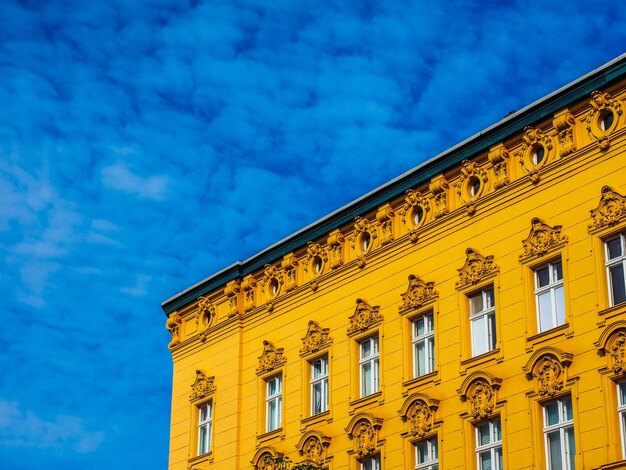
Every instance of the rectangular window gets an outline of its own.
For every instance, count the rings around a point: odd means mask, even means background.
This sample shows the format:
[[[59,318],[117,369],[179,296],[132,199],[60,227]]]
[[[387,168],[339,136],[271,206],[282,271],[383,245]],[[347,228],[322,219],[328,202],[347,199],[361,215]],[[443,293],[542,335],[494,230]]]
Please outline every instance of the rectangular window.
[[[575,455],[574,430],[571,397],[567,396],[550,402],[544,405],[543,409],[544,417],[544,431],[546,452],[547,470],[575,470],[575,465],[574,461]]]
[[[535,279],[535,292],[538,321],[538,329],[540,333],[556,327],[565,323],[565,309],[563,280],[562,265],[561,261],[555,261],[539,268],[534,271]]]
[[[212,401],[198,407],[198,455],[202,455],[210,452],[212,424]]]
[[[609,288],[610,305],[613,306],[626,301],[626,286],[625,275],[626,257],[625,253],[626,241],[626,233],[622,233],[617,236],[605,242],[606,265]]]
[[[476,434],[476,444],[477,466],[478,470],[503,470],[502,440],[501,427],[499,418],[493,420],[480,423],[475,426]]]
[[[414,377],[418,377],[434,371],[435,358],[434,357],[434,334],[433,313],[427,313],[412,321],[413,328],[412,337],[414,372]]]
[[[617,384],[618,398],[618,413],[620,425],[622,448],[622,457],[626,459],[626,380]]]
[[[361,386],[360,391],[360,396],[363,397],[377,392],[379,388],[379,351],[378,336],[374,336],[364,340],[359,343],[360,355],[360,382]]]
[[[311,415],[315,415],[324,412],[328,410],[328,388],[329,384],[328,367],[328,357],[325,356],[315,360],[310,363],[311,369]]]
[[[415,444],[415,470],[439,470],[438,459],[438,454],[437,437],[432,438],[420,441]]]
[[[495,308],[494,291],[492,286],[469,297],[469,303],[471,330],[472,356],[476,356],[495,349],[496,341]]]
[[[360,470],[380,470],[380,455],[376,455],[368,459],[360,462]]]
[[[282,415],[282,376],[276,376],[266,381],[266,431],[269,432],[280,428]]]

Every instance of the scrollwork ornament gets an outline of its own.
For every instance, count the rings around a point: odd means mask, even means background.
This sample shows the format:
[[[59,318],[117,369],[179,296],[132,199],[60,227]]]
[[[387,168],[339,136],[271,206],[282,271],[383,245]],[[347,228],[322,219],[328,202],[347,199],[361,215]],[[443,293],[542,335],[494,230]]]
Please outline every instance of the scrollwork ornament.
[[[612,369],[614,373],[621,375],[626,372],[626,331],[620,330],[611,337],[609,345],[606,349],[610,356],[613,364]]]
[[[532,160],[532,155],[533,148],[540,145],[544,147],[546,154],[547,154],[552,150],[553,146],[551,138],[543,133],[540,129],[529,126],[524,128],[524,134],[522,137],[522,145],[518,154],[520,165],[527,173],[532,183],[537,184],[540,180],[539,169],[547,162],[547,155],[544,157],[540,163],[534,163]]]
[[[343,255],[343,251],[344,235],[337,229],[330,233],[327,240],[327,244],[329,248],[330,254],[330,268],[334,270],[338,268],[344,264]]]
[[[171,336],[171,340],[167,347],[171,350],[180,343],[180,325],[183,323],[179,315],[176,314],[169,317],[166,322],[166,326]]]
[[[428,405],[423,400],[416,400],[410,407],[407,413],[406,418],[409,423],[410,431],[411,435],[416,437],[421,438],[430,433],[432,426],[432,413]]]
[[[259,358],[259,365],[257,368],[257,374],[259,374],[271,371],[287,362],[284,356],[284,348],[277,348],[270,341],[264,340],[263,343],[263,350],[262,354]]]
[[[408,189],[405,194],[406,194],[403,207],[397,212],[401,218],[402,223],[406,225],[412,225],[407,220],[407,215],[414,211],[418,207],[420,207],[425,215],[430,209],[430,205],[426,197],[419,192],[412,189]]]
[[[209,328],[212,322],[216,315],[216,308],[210,300],[206,297],[200,296],[198,299],[198,309],[196,315],[196,323],[200,324],[203,321],[205,329]]]
[[[522,241],[524,252],[520,255],[520,259],[525,259],[536,256],[542,256],[548,252],[563,245],[567,242],[567,237],[561,233],[562,226],[558,225],[551,227],[546,224],[540,219],[536,217],[531,220],[531,229],[527,238]]]
[[[307,439],[302,447],[301,453],[305,458],[305,462],[313,464],[319,466],[323,465],[324,461],[324,447],[321,441],[316,436],[312,436]]]
[[[308,324],[308,329],[304,338],[302,338],[302,347],[300,351],[301,356],[314,353],[331,345],[332,339],[329,335],[330,328],[322,328],[317,322],[310,320]]]
[[[601,151],[605,151],[609,149],[610,143],[608,134],[611,129],[601,129],[598,124],[603,114],[609,112],[614,113],[615,119],[623,114],[621,104],[608,93],[604,93],[597,90],[592,93],[590,103],[591,110],[586,119],[586,128],[590,137],[597,142],[598,146]]]
[[[356,300],[357,307],[353,315],[349,317],[350,325],[348,329],[348,334],[364,331],[383,320],[383,318],[379,311],[379,306],[370,306],[368,302],[360,298]]]
[[[431,179],[429,188],[434,197],[435,210],[434,215],[435,219],[439,218],[445,215],[449,212],[447,198],[447,192],[449,188],[449,184],[443,175],[439,175]]]
[[[195,400],[204,398],[215,391],[214,376],[207,376],[200,370],[196,370],[196,378],[194,383],[192,384],[191,389],[190,399]]]
[[[563,372],[562,367],[558,360],[549,355],[545,355],[539,360],[535,369],[534,376],[538,383],[538,392],[541,397],[551,397],[558,393],[563,387]]]
[[[430,282],[426,283],[417,276],[411,274],[408,278],[409,284],[405,293],[401,294],[402,302],[399,308],[402,311],[411,308],[419,308],[427,302],[433,299],[438,295],[434,288],[434,282]]]
[[[508,169],[507,162],[509,158],[509,153],[507,149],[503,144],[499,144],[491,149],[488,155],[488,158],[492,165],[494,176],[494,189],[497,190],[509,184]]]
[[[601,191],[601,196],[599,204],[596,209],[591,210],[592,223],[588,227],[591,232],[607,227],[611,227],[626,219],[626,197],[616,192],[609,186],[604,186]]]
[[[372,424],[365,420],[361,420],[356,426],[356,430],[353,434],[356,442],[356,450],[359,456],[364,456],[372,454],[376,449],[376,432]]]
[[[471,248],[466,248],[466,259],[463,267],[458,269],[460,280],[456,282],[457,289],[468,285],[472,285],[477,283],[481,280],[498,272],[498,267],[493,262],[493,254],[485,257],[480,254]]]
[[[561,158],[574,152],[577,148],[574,138],[574,134],[575,120],[573,115],[567,108],[555,115],[553,122],[554,127],[558,133],[558,140],[560,149],[558,153]]]
[[[467,399],[470,403],[470,413],[475,420],[479,418],[483,419],[490,415],[494,409],[494,391],[489,383],[484,380],[480,379],[473,382],[468,389]]]

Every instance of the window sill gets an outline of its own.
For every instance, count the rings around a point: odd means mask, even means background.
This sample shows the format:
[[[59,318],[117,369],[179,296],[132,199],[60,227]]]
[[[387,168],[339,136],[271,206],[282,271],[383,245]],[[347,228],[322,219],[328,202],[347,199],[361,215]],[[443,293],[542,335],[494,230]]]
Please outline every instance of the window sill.
[[[274,430],[258,435],[257,436],[257,440],[260,442],[266,441],[280,437],[280,438],[284,438],[283,428],[281,427]]]
[[[208,463],[212,463],[214,459],[213,460],[213,456],[212,452],[209,452],[204,454],[197,456],[188,459],[188,468],[192,469],[196,465],[208,462]]]
[[[312,416],[310,416],[301,420],[301,424],[306,426],[311,425],[319,424],[320,422],[325,421],[329,423],[332,422],[332,417],[330,413],[330,409]]]
[[[461,361],[461,374],[463,375],[468,369],[482,365],[483,365],[489,362],[494,362],[498,363],[502,361],[502,357],[500,354],[500,348],[496,348],[477,356],[471,357]]]
[[[614,306],[609,307],[599,311],[598,315],[604,319],[608,319],[614,317],[623,313],[626,311],[626,302],[622,302]]]
[[[564,324],[543,332],[527,337],[527,352],[530,352],[536,344],[538,344],[555,339],[559,336],[565,336],[569,338],[573,336],[573,332],[571,328],[569,322]]]
[[[406,391],[405,390],[404,396],[408,395],[408,389],[411,389],[423,386],[427,384],[433,384],[438,385],[439,382],[438,377],[438,371],[437,370],[423,375],[406,381],[402,384]]]
[[[615,462],[609,463],[595,468],[595,470],[611,470],[626,469],[626,460],[621,460]]]
[[[354,400],[349,403],[351,410],[350,412],[353,414],[356,409],[374,405],[374,404],[379,405],[383,405],[384,401],[382,397],[382,391],[379,391],[364,397]]]

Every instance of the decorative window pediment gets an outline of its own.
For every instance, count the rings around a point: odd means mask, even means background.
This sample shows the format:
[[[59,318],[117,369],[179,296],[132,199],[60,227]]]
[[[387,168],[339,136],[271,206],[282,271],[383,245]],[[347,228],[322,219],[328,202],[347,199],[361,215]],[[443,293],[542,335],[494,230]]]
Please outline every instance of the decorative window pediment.
[[[501,385],[501,379],[492,376],[486,372],[478,371],[466,377],[457,393],[459,394],[462,401],[466,401],[469,405],[469,410],[468,414],[474,419],[484,419],[490,416],[494,412],[497,401],[496,394]]]
[[[567,370],[572,361],[573,355],[562,351],[555,347],[545,347],[535,351],[523,369],[528,379],[534,379],[536,391],[540,397],[548,398],[557,395],[567,384]]]
[[[257,374],[263,374],[271,371],[285,364],[287,359],[283,356],[284,348],[277,348],[270,341],[264,340],[263,343],[263,350],[262,354],[259,358],[259,365],[257,368]]]
[[[612,324],[605,329],[598,340],[595,345],[598,349],[599,353],[606,356],[608,360],[608,366],[615,374],[620,375],[626,374],[626,321],[621,320]]]
[[[322,328],[317,322],[310,320],[308,324],[308,329],[305,337],[301,338],[302,342],[302,347],[299,355],[304,356],[315,353],[329,347],[332,342],[332,339],[329,335],[330,328]]]
[[[275,457],[280,457],[284,454],[278,452],[272,447],[266,446],[261,448],[256,451],[251,462],[255,470],[280,470],[274,460]]]
[[[613,226],[625,220],[626,220],[626,197],[616,192],[609,186],[603,186],[601,190],[601,196],[600,201],[596,209],[591,210],[592,223],[588,227],[591,233]]]
[[[350,324],[348,330],[349,335],[365,331],[374,326],[382,322],[383,318],[379,311],[380,306],[372,306],[365,300],[360,298],[356,300],[356,308],[354,314],[349,318]]]
[[[431,433],[434,427],[435,421],[435,413],[439,406],[439,401],[431,398],[423,394],[413,394],[404,401],[401,409],[398,411],[403,421],[408,423],[408,433],[409,435],[420,439]]]
[[[567,237],[561,233],[562,226],[558,225],[551,227],[546,224],[540,219],[536,217],[531,220],[531,229],[527,238],[522,241],[523,245],[523,252],[520,256],[520,260],[525,261],[529,259],[542,256],[549,252],[557,250],[563,247],[567,242]]]
[[[191,401],[196,401],[201,400],[206,398],[210,395],[215,392],[214,376],[207,376],[200,370],[196,370],[196,377],[195,381],[191,386],[191,390],[190,397]]]
[[[168,348],[171,350],[180,343],[180,326],[182,322],[181,317],[177,314],[169,316],[166,322],[166,327],[170,333],[171,337],[171,341],[168,345]]]
[[[304,462],[310,464],[321,467],[327,462],[327,449],[331,442],[331,438],[322,434],[321,432],[314,430],[306,432],[302,435],[296,447],[300,455],[304,458]]]
[[[356,453],[359,458],[370,456],[375,454],[379,445],[378,434],[383,422],[382,418],[377,418],[369,413],[359,413],[352,418],[345,430],[348,434],[348,436],[354,443],[354,451],[351,453]]]
[[[434,289],[434,282],[425,282],[415,275],[411,274],[408,278],[408,287],[405,293],[401,295],[402,299],[402,303],[398,309],[402,312],[411,309],[420,308],[428,302],[438,297],[438,293]]]
[[[469,285],[474,285],[483,280],[494,276],[498,271],[498,266],[493,263],[494,256],[492,255],[485,257],[480,254],[472,248],[466,248],[466,259],[464,264],[461,268],[456,270],[459,272],[460,279],[456,284],[457,289],[463,288]]]

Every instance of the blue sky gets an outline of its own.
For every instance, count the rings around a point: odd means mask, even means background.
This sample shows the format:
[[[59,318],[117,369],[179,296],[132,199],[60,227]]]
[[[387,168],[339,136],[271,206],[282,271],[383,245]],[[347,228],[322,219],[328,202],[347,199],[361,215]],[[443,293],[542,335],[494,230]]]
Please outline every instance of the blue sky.
[[[269,0],[214,2],[171,0],[1,1],[0,9],[0,320],[0,469],[167,468],[171,374],[171,360],[160,302],[237,260],[244,259],[522,107],[626,51],[626,10],[610,2],[534,2],[522,1],[376,2]]]

